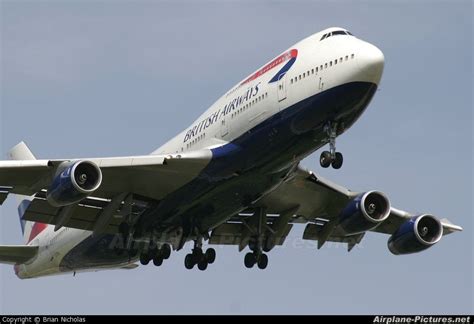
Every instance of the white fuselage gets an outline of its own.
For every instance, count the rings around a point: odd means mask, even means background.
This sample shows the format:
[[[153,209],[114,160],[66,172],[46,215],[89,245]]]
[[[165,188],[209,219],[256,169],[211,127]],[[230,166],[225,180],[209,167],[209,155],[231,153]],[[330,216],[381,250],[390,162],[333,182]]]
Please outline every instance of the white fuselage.
[[[330,28],[313,35],[297,43],[241,81],[213,104],[187,128],[151,154],[173,154],[207,148],[213,148],[221,146],[232,141],[274,115],[308,98],[338,86],[352,82],[369,82],[378,85],[382,74],[384,59],[382,52],[374,46],[351,35],[345,34],[334,35],[321,40],[322,36],[333,31],[345,31],[341,28]],[[67,228],[54,232],[54,226],[49,226],[28,244],[39,246],[38,256],[29,263],[16,266],[17,275],[21,278],[29,278],[77,270],[61,268],[61,261],[68,253],[93,234],[89,231]],[[130,260],[126,262],[111,264],[104,268],[118,268],[137,260]],[[100,270],[95,268],[88,271]]]

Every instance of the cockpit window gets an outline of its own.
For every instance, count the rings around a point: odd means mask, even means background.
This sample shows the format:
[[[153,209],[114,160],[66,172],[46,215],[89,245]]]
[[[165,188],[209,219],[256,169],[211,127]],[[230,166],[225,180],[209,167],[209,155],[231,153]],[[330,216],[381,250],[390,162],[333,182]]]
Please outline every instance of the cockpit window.
[[[321,41],[332,36],[339,35],[348,35],[353,36],[353,34],[348,31],[341,30],[337,30],[332,32],[324,34],[321,38],[320,41]]]
[[[346,35],[346,32],[341,30],[337,31],[335,31],[331,33],[331,36],[340,35]]]

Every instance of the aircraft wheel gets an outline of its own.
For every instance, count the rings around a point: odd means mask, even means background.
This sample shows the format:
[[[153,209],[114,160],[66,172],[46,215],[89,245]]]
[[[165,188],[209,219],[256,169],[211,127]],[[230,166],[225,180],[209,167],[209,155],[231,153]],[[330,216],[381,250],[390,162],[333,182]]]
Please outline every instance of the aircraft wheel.
[[[207,263],[211,264],[214,263],[216,257],[216,253],[215,249],[211,248],[208,248],[205,253],[205,258],[207,262]]]
[[[148,254],[142,253],[140,256],[140,263],[143,265],[148,265],[150,261],[150,258]]]
[[[334,161],[332,161],[332,167],[335,169],[340,169],[342,167],[343,163],[343,156],[340,152],[336,152]]]
[[[248,244],[250,250],[252,251],[256,251],[258,248],[257,244],[257,240],[256,239],[252,237],[249,241]]]
[[[250,268],[251,268],[255,265],[256,261],[255,254],[250,252],[246,254],[244,260],[245,267]]]
[[[189,270],[193,268],[195,264],[193,255],[191,254],[187,254],[184,261],[185,267],[185,268]]]
[[[265,269],[267,267],[268,263],[268,256],[266,254],[262,254],[259,259],[257,263],[258,267],[261,269]]]
[[[171,252],[171,248],[168,244],[164,244],[161,248],[161,252],[162,258],[166,260],[167,259],[170,257]]]
[[[201,260],[198,264],[198,269],[202,271],[206,270],[208,265],[207,261],[204,259],[205,260]]]
[[[158,255],[154,257],[153,260],[153,264],[156,266],[161,266],[163,262],[163,258]]]
[[[321,167],[326,168],[328,168],[331,164],[332,161],[331,157],[331,153],[328,151],[323,151],[321,154],[320,159],[320,163]]]

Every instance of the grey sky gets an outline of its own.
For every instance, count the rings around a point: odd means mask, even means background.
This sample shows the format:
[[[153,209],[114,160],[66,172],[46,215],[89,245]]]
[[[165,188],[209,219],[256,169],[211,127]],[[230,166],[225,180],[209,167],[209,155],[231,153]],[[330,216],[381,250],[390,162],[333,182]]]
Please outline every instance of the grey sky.
[[[303,164],[331,180],[356,190],[378,189],[385,192],[396,207],[415,212],[430,212],[464,226],[464,232],[446,237],[436,246],[422,253],[406,256],[392,256],[386,247],[387,236],[369,233],[359,247],[348,254],[344,246],[329,244],[318,251],[313,245],[301,241],[303,226],[295,228],[284,247],[276,249],[269,254],[269,267],[264,271],[245,269],[237,248],[217,248],[217,261],[205,272],[185,270],[183,260],[190,246],[172,256],[162,267],[147,266],[131,271],[109,271],[22,281],[15,277],[11,266],[0,266],[0,313],[146,313],[155,314],[198,313],[317,313],[473,313],[473,218],[472,49],[472,1],[304,1],[260,2],[58,1],[3,1],[0,7],[1,38],[0,102],[1,156],[19,140],[26,140],[38,157],[116,156],[148,153],[187,126],[218,97],[235,83],[280,52],[306,36],[330,26],[346,27],[357,36],[378,46],[385,53],[386,65],[380,88],[366,113],[338,142],[338,149],[344,153],[345,163],[342,170],[320,169],[316,153]],[[14,199],[1,208],[0,244],[22,244]]]

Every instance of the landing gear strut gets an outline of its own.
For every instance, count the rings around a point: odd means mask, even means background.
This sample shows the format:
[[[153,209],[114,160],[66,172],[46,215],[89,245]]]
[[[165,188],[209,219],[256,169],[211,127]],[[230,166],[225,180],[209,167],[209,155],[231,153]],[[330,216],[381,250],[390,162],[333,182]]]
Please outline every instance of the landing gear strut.
[[[334,169],[341,169],[343,162],[343,156],[340,152],[336,152],[336,147],[337,127],[337,123],[333,123],[330,122],[325,126],[325,130],[329,138],[330,151],[322,151],[320,158],[320,165],[324,168],[328,168],[331,164]]]
[[[258,208],[256,211],[258,219],[258,222],[256,234],[250,239],[249,243],[249,247],[252,252],[250,252],[245,255],[244,262],[245,267],[251,268],[257,263],[258,268],[263,269],[267,268],[268,262],[268,256],[263,253],[263,240],[265,231],[264,226],[266,226],[266,208]]]
[[[117,255],[121,255],[124,251],[128,252],[129,259],[133,258],[137,255],[138,251],[138,250],[135,246],[133,238],[134,234],[134,229],[130,224],[126,222],[122,222],[119,226],[119,234],[121,235],[122,241],[122,246],[113,247]]]
[[[213,248],[209,248],[203,253],[202,246],[202,237],[200,237],[194,241],[194,248],[192,249],[192,253],[187,254],[185,258],[184,262],[186,269],[192,269],[196,264],[199,270],[203,271],[207,269],[208,265],[214,263],[216,257],[216,253]]]

